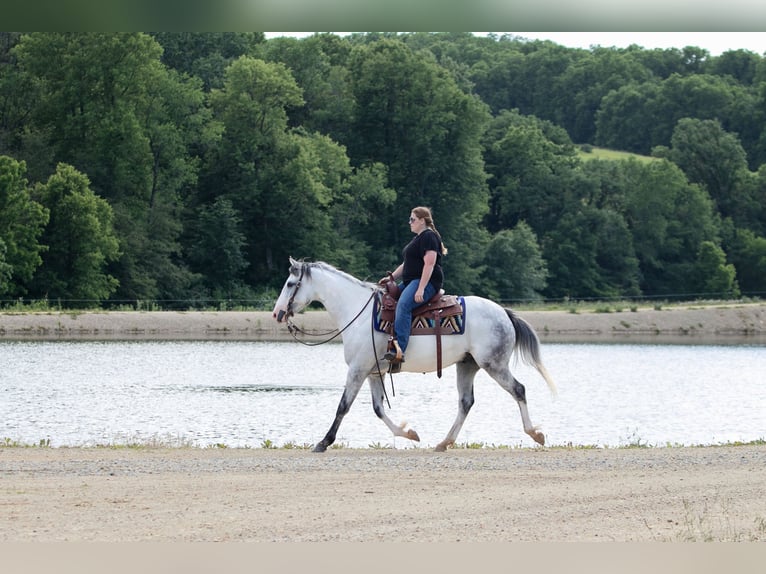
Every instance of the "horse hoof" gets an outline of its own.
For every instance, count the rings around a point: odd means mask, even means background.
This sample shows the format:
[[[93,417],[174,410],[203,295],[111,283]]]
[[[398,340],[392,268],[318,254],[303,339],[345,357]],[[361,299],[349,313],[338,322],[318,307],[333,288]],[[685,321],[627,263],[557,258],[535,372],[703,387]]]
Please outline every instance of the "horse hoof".
[[[322,453],[326,451],[327,447],[327,446],[322,443],[319,443],[314,447],[313,452],[318,453]]]
[[[435,452],[444,452],[446,451],[448,446],[449,446],[454,443],[451,441],[447,442],[443,442],[438,444],[435,448]]]
[[[415,430],[411,429],[410,428],[407,432],[406,438],[408,438],[408,439],[416,442],[420,442],[420,439],[418,434]]]
[[[535,432],[532,436],[533,439],[539,444],[543,446],[545,445],[545,438],[544,433],[540,432]]]

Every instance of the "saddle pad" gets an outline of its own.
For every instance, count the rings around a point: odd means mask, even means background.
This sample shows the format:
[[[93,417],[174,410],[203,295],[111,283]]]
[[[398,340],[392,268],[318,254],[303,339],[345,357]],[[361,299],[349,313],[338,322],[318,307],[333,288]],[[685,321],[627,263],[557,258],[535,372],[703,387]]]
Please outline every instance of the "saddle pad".
[[[440,318],[440,323],[441,335],[456,335],[463,334],[465,330],[465,302],[463,297],[457,297],[458,301],[462,309],[462,313]],[[435,334],[435,320],[433,316],[424,315],[422,316],[413,316],[411,331],[411,336],[422,335],[431,335]],[[382,307],[380,298],[376,297],[374,302],[373,317],[373,327],[376,331],[384,333],[393,333],[393,324],[388,320],[383,319]]]

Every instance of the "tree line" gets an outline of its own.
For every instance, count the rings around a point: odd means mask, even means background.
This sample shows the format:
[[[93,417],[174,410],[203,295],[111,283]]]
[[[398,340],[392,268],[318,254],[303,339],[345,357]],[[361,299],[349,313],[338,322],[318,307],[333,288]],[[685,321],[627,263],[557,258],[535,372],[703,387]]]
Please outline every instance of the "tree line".
[[[450,254],[444,260],[447,290],[508,301],[570,298],[763,296],[766,278],[766,62],[761,55],[736,49],[714,57],[699,47],[648,50],[640,47],[576,49],[507,35],[479,37],[466,33],[362,33],[267,39],[260,33],[0,33],[0,300],[45,299],[70,307],[153,301],[164,307],[193,307],[215,301],[270,301],[285,278],[288,256],[327,261],[361,278],[374,279],[397,266],[410,235],[406,219],[414,205],[430,206]],[[624,159],[600,159],[601,147],[633,153]]]

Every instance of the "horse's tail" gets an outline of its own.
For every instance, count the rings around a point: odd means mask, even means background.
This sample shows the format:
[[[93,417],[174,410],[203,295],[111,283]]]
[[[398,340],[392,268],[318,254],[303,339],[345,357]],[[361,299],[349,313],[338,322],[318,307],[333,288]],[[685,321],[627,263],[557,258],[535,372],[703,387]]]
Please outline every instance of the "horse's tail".
[[[516,316],[512,310],[506,308],[505,310],[514,327],[516,334],[514,350],[518,352],[524,362],[529,365],[534,367],[542,376],[545,380],[552,394],[556,397],[557,393],[556,386],[551,378],[542,362],[540,354],[540,346],[538,336],[530,324],[523,319]]]

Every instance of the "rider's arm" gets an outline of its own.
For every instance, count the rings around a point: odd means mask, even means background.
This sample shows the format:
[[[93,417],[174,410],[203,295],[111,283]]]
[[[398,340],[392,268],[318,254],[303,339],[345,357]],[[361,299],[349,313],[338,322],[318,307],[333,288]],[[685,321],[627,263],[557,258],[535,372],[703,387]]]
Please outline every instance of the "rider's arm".
[[[415,300],[418,302],[422,302],[424,298],[424,290],[430,280],[437,259],[437,255],[436,251],[431,250],[425,252],[424,259],[424,264],[423,269],[417,290],[415,296]]]

